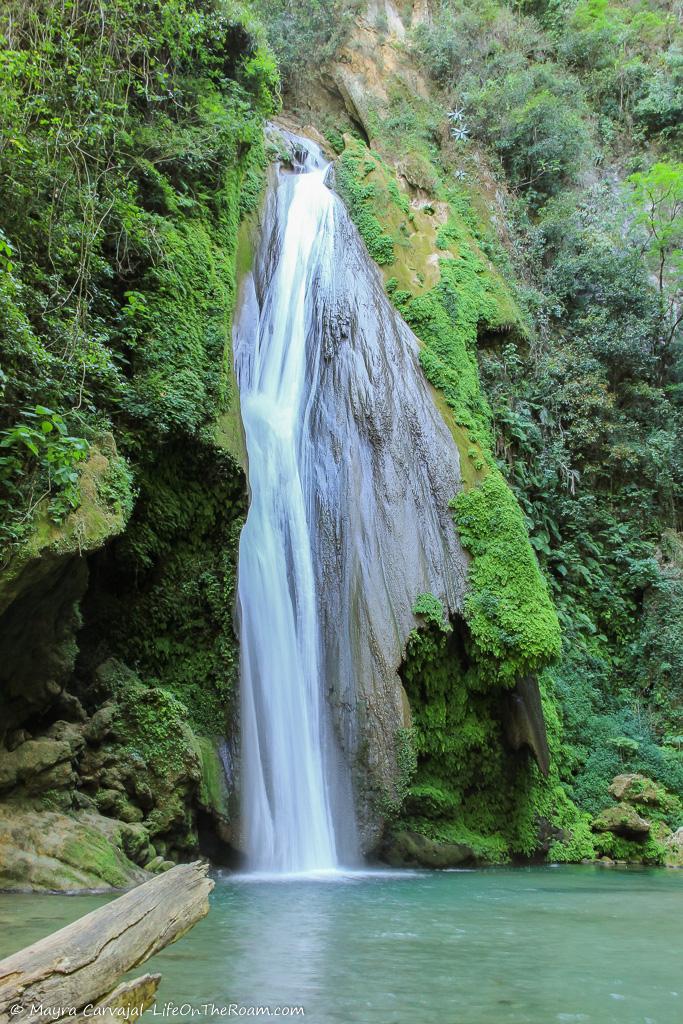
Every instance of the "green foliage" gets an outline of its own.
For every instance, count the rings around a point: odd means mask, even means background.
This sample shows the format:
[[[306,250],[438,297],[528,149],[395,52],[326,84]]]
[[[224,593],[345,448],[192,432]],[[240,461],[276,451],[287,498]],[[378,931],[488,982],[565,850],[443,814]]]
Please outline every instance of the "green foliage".
[[[186,730],[187,708],[170,693],[161,688],[150,688],[131,680],[117,690],[118,725],[121,735],[125,736],[127,745],[131,752],[141,758],[159,775],[181,768],[186,753],[187,741]]]
[[[363,147],[346,147],[335,166],[335,184],[360,232],[372,258],[381,266],[394,263],[394,240],[383,228],[377,215],[376,206],[378,191],[375,183],[366,182],[365,178],[372,172],[375,166],[374,160],[369,160],[364,156]]]
[[[239,659],[233,625],[238,537],[246,510],[242,476],[230,457],[207,445],[185,445],[163,450],[163,458],[142,465],[138,474],[140,491],[133,516],[125,534],[111,545],[109,550],[95,557],[91,586],[84,603],[85,625],[81,639],[83,665],[94,666],[111,656],[133,665],[145,684],[165,689],[183,703],[194,727],[206,735],[224,735],[228,732],[238,674]]]
[[[656,162],[647,171],[633,174],[626,180],[630,190],[628,197],[629,204],[634,214],[634,225],[644,227],[647,238],[647,250],[646,255],[656,274],[660,293],[664,299],[665,287],[668,294],[667,325],[668,330],[665,344],[670,342],[681,319],[680,307],[683,296],[683,162]]]
[[[414,614],[419,616],[425,620],[425,622],[430,623],[446,631],[450,630],[443,605],[440,600],[431,594],[427,593],[418,596],[414,604],[413,609]]]
[[[468,844],[481,859],[499,863],[517,856],[532,856],[541,849],[543,831],[548,829],[555,838],[551,851],[554,860],[579,860],[594,853],[588,817],[577,812],[560,781],[555,763],[547,780],[542,777],[526,751],[514,752],[506,744],[504,726],[506,710],[504,691],[490,686],[485,667],[478,662],[475,643],[463,624],[445,625],[429,601],[424,626],[410,635],[401,674],[414,716],[413,742],[417,756],[417,770],[405,799],[399,824],[440,841]],[[559,721],[548,696],[545,705],[551,747],[555,755],[561,746]],[[425,607],[424,597],[415,608]]]
[[[26,410],[43,403],[67,418],[74,435],[92,440],[112,425],[120,448],[136,458],[143,435],[210,432],[217,413],[229,398],[225,362],[234,292],[234,265],[239,217],[256,203],[263,176],[263,118],[278,108],[278,73],[257,26],[236,2],[180,0],[162,3],[122,0],[108,10],[105,24],[99,3],[77,0],[66,9],[54,0],[10,1],[0,13],[0,334],[4,398],[0,428],[14,430]],[[35,506],[33,453],[24,445],[24,462],[13,475],[6,519],[28,525]],[[56,513],[73,500],[66,490],[70,467],[59,464],[48,478]],[[18,540],[16,526],[9,529],[8,540]],[[11,450],[17,455],[23,448],[18,438]]]
[[[354,16],[363,7],[359,0],[309,0],[305,3],[292,2],[292,0],[253,0],[253,5],[268,30],[269,39],[279,60],[285,83],[301,78],[310,72],[312,61],[318,66],[339,50],[346,38]]]
[[[560,633],[557,618],[533,550],[527,538],[524,520],[518,504],[502,477],[492,471],[479,487],[460,493],[455,500],[456,522],[462,544],[473,558],[469,573],[469,589],[465,601],[465,617],[472,635],[479,662],[488,666],[492,676],[511,681],[521,675],[536,671],[560,653]]]
[[[607,791],[614,776],[627,772],[639,772],[661,783],[672,793],[683,793],[683,759],[676,749],[659,745],[655,727],[657,720],[642,697],[622,691],[611,692],[611,666],[607,658],[569,651],[559,666],[551,671],[562,710],[563,732],[561,770],[578,805],[595,815],[611,801]]]
[[[105,505],[125,522],[129,520],[133,510],[136,494],[133,472],[126,460],[119,456],[111,456],[105,474],[97,480],[97,495]]]
[[[539,64],[530,68],[512,71],[501,80],[489,81],[479,90],[467,96],[472,108],[472,122],[478,133],[500,156],[512,186],[524,190],[528,198],[536,204],[555,194],[575,179],[590,150],[590,132],[579,84],[553,64]]]
[[[654,710],[656,727],[661,739],[681,751],[683,747],[683,646],[680,641],[683,624],[683,556],[680,537],[670,533],[664,536],[659,571],[652,585],[645,593],[640,627],[632,643],[629,659],[635,690]],[[669,788],[683,790],[680,784]]]
[[[20,516],[21,498],[28,494],[29,511],[34,510],[41,501],[49,496],[49,514],[52,521],[59,522],[79,503],[78,466],[88,456],[89,446],[86,439],[69,435],[63,416],[42,405],[36,405],[33,410],[22,410],[20,420],[0,434],[0,506],[0,543],[9,544],[22,538],[26,514]]]

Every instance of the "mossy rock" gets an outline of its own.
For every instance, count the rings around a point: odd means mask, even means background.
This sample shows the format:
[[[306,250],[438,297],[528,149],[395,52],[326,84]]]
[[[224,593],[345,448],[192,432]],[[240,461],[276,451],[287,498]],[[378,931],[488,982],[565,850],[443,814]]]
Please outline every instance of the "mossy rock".
[[[676,798],[667,793],[666,789],[652,780],[638,773],[627,773],[616,776],[609,787],[609,792],[617,801],[624,801],[634,804],[639,804],[662,810],[669,810],[676,801]]]
[[[609,832],[627,839],[637,840],[646,838],[649,834],[653,824],[641,816],[633,806],[627,803],[621,803],[604,809],[593,821],[592,827],[595,832]]]
[[[196,737],[196,746],[200,757],[201,767],[201,780],[198,800],[201,807],[223,821],[229,821],[229,795],[225,775],[218,748],[218,741],[207,737]]]
[[[454,867],[475,861],[475,854],[472,848],[464,844],[441,842],[430,839],[419,833],[410,831],[402,831],[392,835],[382,848],[381,855],[384,861],[394,867],[425,867],[435,869],[444,869]]]
[[[682,826],[664,840],[665,852],[663,861],[664,865],[668,867],[683,868],[683,828]]]
[[[0,578],[0,612],[4,611],[15,599],[41,581],[52,566],[66,556],[81,555],[98,549],[108,540],[122,532],[132,509],[133,500],[131,478],[125,462],[117,453],[113,437],[107,434],[99,447],[94,444],[79,476],[79,505],[60,523],[53,521],[48,514],[48,499],[39,505],[31,533],[20,549],[16,551]]]
[[[121,889],[137,884],[149,876],[126,855],[125,846],[132,852],[136,844],[127,832],[124,837],[121,824],[92,813],[66,814],[0,807],[0,890],[35,892]]]

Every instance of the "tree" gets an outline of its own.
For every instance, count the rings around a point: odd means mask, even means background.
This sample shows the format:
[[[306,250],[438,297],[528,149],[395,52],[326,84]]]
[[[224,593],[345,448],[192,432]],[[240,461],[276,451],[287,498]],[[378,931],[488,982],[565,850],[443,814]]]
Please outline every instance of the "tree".
[[[656,275],[665,325],[663,340],[666,344],[671,342],[683,318],[683,162],[657,162],[647,171],[634,174],[627,179],[629,204],[634,214],[634,225],[644,228],[647,240],[645,254]]]

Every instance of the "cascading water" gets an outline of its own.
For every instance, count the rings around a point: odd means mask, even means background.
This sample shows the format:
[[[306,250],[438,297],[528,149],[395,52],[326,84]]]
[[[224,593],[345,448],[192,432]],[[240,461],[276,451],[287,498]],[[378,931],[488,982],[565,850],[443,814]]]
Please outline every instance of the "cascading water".
[[[248,453],[251,500],[247,521],[241,535],[239,558],[239,599],[241,622],[242,688],[243,799],[247,852],[252,867],[278,871],[302,871],[332,868],[338,862],[323,748],[324,724],[321,705],[320,632],[310,524],[311,469],[306,427],[309,404],[307,381],[308,340],[312,330],[310,293],[317,283],[331,275],[334,202],[324,183],[325,165],[313,144],[300,151],[301,173],[282,175],[272,198],[270,252],[276,262],[257,317],[248,318],[246,336],[237,329],[236,361],[242,414]]]
[[[457,446],[436,407],[420,369],[416,338],[388,301],[381,278],[343,204],[326,183],[327,167],[318,146],[283,131],[279,141],[288,148],[294,170],[276,167],[255,249],[254,266],[242,282],[234,335],[236,368],[247,447],[251,504],[240,545],[238,589],[241,643],[243,840],[251,869],[301,873],[350,863],[378,840],[384,807],[395,798],[401,736],[411,721],[398,673],[408,635],[417,623],[412,609],[419,594],[432,593],[450,614],[461,609],[466,566],[448,505],[461,486]]]

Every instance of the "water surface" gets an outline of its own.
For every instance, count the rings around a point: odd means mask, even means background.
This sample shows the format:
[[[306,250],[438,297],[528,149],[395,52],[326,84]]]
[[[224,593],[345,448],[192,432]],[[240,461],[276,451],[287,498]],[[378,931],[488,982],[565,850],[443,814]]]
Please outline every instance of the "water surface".
[[[321,878],[317,880],[276,881],[218,878],[209,916],[175,946],[158,955],[146,966],[163,972],[157,1009],[170,1002],[195,1008],[172,1019],[212,1020],[201,1006],[304,1006],[307,1024],[552,1024],[672,1024],[683,1019],[683,872],[661,870],[625,871],[588,867],[548,867]],[[25,896],[0,896],[0,956],[7,954],[103,903],[103,897]]]

